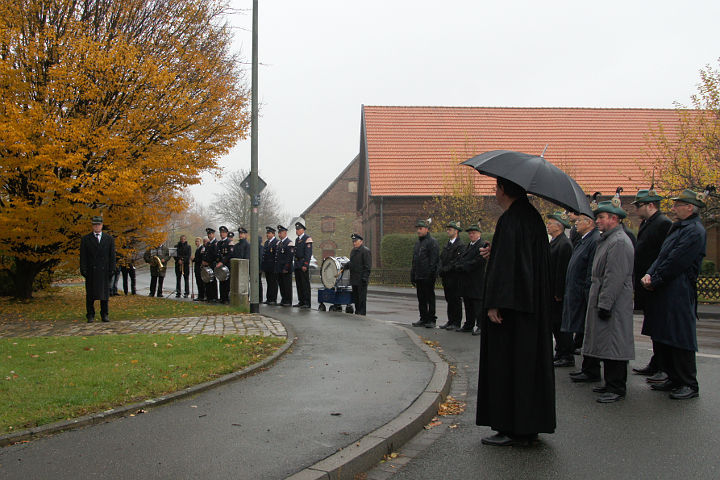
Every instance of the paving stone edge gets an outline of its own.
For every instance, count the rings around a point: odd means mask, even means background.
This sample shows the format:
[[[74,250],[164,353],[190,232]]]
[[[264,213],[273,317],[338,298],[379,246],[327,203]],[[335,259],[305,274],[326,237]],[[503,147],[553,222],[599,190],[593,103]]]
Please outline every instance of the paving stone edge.
[[[290,349],[297,339],[294,331],[288,324],[281,322],[285,328],[287,336],[284,345],[271,355],[262,361],[235,372],[230,373],[216,379],[199,384],[159,397],[68,420],[61,421],[8,434],[0,435],[0,447],[8,446],[16,443],[33,440],[42,437],[65,431],[106,422],[112,419],[133,414],[139,411],[188,397],[253,374],[264,368],[269,367]]]
[[[290,476],[285,480],[331,480],[354,479],[356,475],[368,471],[380,462],[385,454],[390,454],[424,428],[437,413],[439,405],[449,394],[451,378],[449,365],[439,356],[437,352],[424,343],[422,339],[408,328],[395,325],[398,329],[403,330],[408,336],[426,355],[434,365],[433,375],[422,393],[416,398],[412,404],[397,417],[374,431],[369,433],[349,446],[310,466]]]

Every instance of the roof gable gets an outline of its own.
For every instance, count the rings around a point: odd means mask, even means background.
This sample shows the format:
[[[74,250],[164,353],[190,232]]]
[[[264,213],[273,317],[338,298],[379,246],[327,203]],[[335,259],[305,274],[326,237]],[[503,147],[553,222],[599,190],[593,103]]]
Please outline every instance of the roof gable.
[[[647,187],[649,183],[646,172],[651,170],[654,159],[650,154],[650,134],[662,124],[665,134],[672,135],[680,125],[677,111],[672,109],[520,108],[468,107],[423,107],[363,106],[370,196],[422,196],[443,194],[444,179],[453,168],[468,169],[459,163],[479,153],[497,149],[515,150],[540,155],[547,144],[545,158],[568,173],[585,189],[610,194],[620,185],[628,192]],[[494,193],[495,180],[478,174],[475,180],[477,194],[488,195]]]

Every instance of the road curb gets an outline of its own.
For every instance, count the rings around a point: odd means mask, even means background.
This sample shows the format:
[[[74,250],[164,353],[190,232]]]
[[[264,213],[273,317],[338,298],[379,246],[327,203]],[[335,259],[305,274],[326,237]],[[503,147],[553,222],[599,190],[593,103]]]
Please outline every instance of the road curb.
[[[329,480],[352,479],[358,474],[368,471],[379,463],[385,454],[392,453],[423,429],[437,413],[439,404],[445,399],[449,392],[451,380],[449,365],[434,350],[424,343],[420,337],[405,327],[395,326],[404,331],[408,336],[426,355],[434,365],[434,372],[424,391],[417,397],[411,405],[398,416],[378,429],[369,433],[349,446],[287,478],[287,480]]]
[[[0,447],[8,446],[16,443],[28,441],[60,432],[106,422],[112,419],[129,415],[142,410],[185,398],[251,375],[271,365],[289,350],[297,339],[294,330],[287,324],[281,321],[287,333],[286,342],[274,353],[262,361],[235,372],[230,373],[216,379],[199,384],[159,397],[72,419],[61,421],[0,436]]]

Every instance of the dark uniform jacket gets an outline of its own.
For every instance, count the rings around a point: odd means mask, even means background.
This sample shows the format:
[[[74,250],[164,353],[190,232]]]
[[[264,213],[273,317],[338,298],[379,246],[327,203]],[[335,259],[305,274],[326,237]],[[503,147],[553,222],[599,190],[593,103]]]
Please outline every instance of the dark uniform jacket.
[[[646,220],[642,221],[639,227],[635,252],[634,263],[634,274],[635,310],[643,310],[646,299],[648,295],[648,291],[642,287],[640,281],[657,257],[659,253],[663,243],[672,224],[670,219],[658,211]]]
[[[293,270],[294,252],[294,244],[287,235],[284,239],[278,241],[276,249],[276,264],[275,269],[276,273],[288,273]]]
[[[215,261],[217,257],[218,241],[215,237],[211,242],[210,240],[206,246],[205,244],[205,250],[203,256],[202,261],[206,263],[210,268],[214,268],[216,265]]]
[[[263,253],[261,264],[261,271],[267,272],[274,273],[276,264],[276,250],[278,245],[278,241],[276,237],[272,237],[270,240],[266,240],[264,244]]]
[[[482,299],[484,290],[486,261],[480,254],[479,249],[486,243],[482,240],[478,240],[475,244],[464,245],[457,263],[457,270],[460,275],[460,295],[465,298]]]
[[[460,258],[465,250],[465,246],[458,236],[453,243],[447,242],[440,253],[439,262],[439,276],[442,278],[444,286],[450,284],[459,280],[460,273],[458,269],[458,265]]]
[[[414,246],[411,273],[411,282],[415,282],[418,280],[429,280],[434,281],[437,276],[439,257],[439,248],[437,240],[428,233],[423,237],[419,237]]]
[[[697,351],[696,325],[697,315],[697,281],[702,261],[706,251],[706,231],[696,213],[687,219],[673,223],[657,258],[647,272],[651,277],[654,290],[650,292],[645,307],[645,320],[642,333],[650,336],[655,341],[684,350]]]
[[[232,258],[234,247],[230,242],[230,238],[227,238],[218,242],[216,262],[215,266],[219,262],[223,263],[224,266],[230,267],[230,259]]]
[[[112,236],[103,232],[99,243],[94,233],[87,234],[81,238],[80,251],[80,270],[81,274],[85,279],[86,295],[88,299],[99,300],[108,300],[109,294],[110,278],[115,270],[116,260],[115,242]]]
[[[243,238],[238,240],[234,248],[233,258],[246,259],[250,259],[250,244],[247,240]]]
[[[565,332],[584,333],[588,299],[592,280],[592,266],[596,249],[600,234],[599,229],[595,228],[581,239],[573,251],[568,264],[564,295],[561,331]]]
[[[170,258],[169,250],[166,246],[162,245],[156,248],[148,248],[145,252],[143,257],[145,262],[151,265],[150,269],[151,271],[151,276],[156,276],[165,277],[167,269],[167,263]],[[162,263],[162,268],[152,263],[152,259],[156,256],[159,257]]]
[[[186,242],[182,243],[178,242],[175,247],[176,247],[176,252],[175,261],[177,262],[182,259],[183,264],[188,265],[190,262],[191,253],[191,249],[190,245]]]
[[[344,268],[350,270],[350,285],[353,286],[368,285],[371,269],[371,251],[364,245],[362,245],[357,248],[353,248],[350,255],[350,261]]]
[[[199,276],[202,268],[202,262],[205,255],[205,251],[206,249],[205,245],[201,245],[196,248],[194,258],[194,268],[197,276]]]
[[[550,287],[552,298],[559,298],[561,302],[564,296],[566,280],[567,267],[573,251],[571,242],[566,235],[561,234],[551,240],[549,245],[550,249]]]
[[[309,268],[312,255],[312,240],[305,231],[301,237],[297,237],[295,241],[295,253],[294,270],[301,269],[303,266]]]

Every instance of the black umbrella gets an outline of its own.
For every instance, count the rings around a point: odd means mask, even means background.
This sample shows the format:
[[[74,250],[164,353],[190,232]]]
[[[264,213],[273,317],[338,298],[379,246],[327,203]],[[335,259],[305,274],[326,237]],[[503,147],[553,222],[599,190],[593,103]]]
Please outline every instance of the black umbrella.
[[[492,177],[501,177],[511,181],[524,188],[528,192],[564,207],[568,210],[593,217],[594,215],[584,192],[573,178],[541,156],[536,156],[514,151],[500,150],[495,150],[480,154],[461,163],[475,168],[479,173]]]

